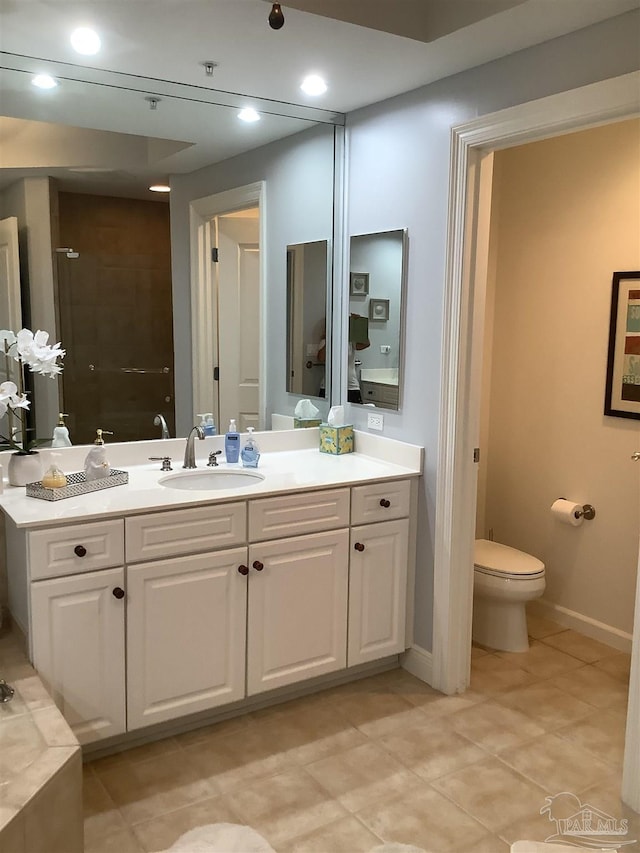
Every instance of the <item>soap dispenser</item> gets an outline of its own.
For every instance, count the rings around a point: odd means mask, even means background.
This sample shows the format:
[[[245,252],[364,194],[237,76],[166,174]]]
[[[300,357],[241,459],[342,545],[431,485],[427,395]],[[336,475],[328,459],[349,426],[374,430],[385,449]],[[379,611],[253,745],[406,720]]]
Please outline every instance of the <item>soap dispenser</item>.
[[[57,426],[54,428],[51,446],[53,448],[68,447],[72,446],[68,429],[63,420],[69,416],[63,413],[59,413],[59,420]]]
[[[212,413],[204,413],[202,414],[198,413],[198,415],[201,419],[200,426],[205,436],[214,436],[217,434],[214,419]]]
[[[228,430],[225,436],[225,454],[227,463],[237,463],[239,459],[240,449],[240,436],[237,430],[235,419],[231,419]]]
[[[247,427],[248,436],[241,452],[242,466],[252,468],[257,468],[260,455],[259,447],[253,436],[254,428],[252,427]]]
[[[110,476],[110,467],[106,457],[106,452],[104,448],[104,443],[103,434],[114,434],[105,430],[97,429],[97,434],[94,445],[86,456],[84,466],[85,477],[87,481],[94,480]]]

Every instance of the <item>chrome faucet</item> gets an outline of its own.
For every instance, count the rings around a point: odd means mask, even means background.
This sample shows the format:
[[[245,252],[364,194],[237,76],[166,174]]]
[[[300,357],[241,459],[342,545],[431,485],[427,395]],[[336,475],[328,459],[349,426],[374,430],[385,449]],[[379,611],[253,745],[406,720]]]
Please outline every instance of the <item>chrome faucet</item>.
[[[161,439],[169,439],[170,435],[168,427],[165,419],[162,414],[157,414],[154,418],[154,426],[161,426]]]
[[[200,440],[204,440],[205,436],[203,430],[198,426],[194,426],[187,437],[186,444],[183,468],[188,469],[192,469],[196,468],[195,453],[195,435]]]
[[[13,687],[6,683],[4,679],[0,679],[0,703],[5,703],[9,702],[13,698],[15,691]]]

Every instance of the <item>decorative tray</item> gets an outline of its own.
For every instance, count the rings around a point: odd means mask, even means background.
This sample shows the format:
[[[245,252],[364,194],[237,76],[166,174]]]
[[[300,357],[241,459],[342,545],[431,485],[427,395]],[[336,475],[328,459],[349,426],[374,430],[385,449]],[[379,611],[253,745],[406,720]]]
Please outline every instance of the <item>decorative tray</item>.
[[[44,487],[41,482],[34,482],[26,485],[26,495],[32,497],[44,500],[55,501],[78,496],[87,493],[129,483],[128,472],[112,469],[109,476],[87,481],[85,474],[81,472],[67,475],[67,485],[63,487],[53,488]]]

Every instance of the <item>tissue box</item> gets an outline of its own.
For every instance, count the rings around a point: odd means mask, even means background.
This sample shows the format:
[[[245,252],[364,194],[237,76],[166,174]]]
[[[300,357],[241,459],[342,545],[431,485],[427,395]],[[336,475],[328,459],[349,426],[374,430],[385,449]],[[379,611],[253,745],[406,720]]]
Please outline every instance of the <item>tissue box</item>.
[[[317,427],[321,425],[321,418],[300,418],[294,416],[294,428],[306,428]]]
[[[337,455],[353,452],[354,448],[353,425],[333,426],[324,423],[319,426],[320,447],[319,448],[321,452]]]

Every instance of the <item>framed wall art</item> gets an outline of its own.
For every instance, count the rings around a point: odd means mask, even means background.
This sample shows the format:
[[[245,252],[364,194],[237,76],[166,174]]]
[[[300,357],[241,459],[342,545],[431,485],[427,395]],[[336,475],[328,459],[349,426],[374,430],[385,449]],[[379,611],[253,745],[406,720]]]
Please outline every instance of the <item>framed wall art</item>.
[[[604,415],[640,419],[640,271],[614,272],[613,276],[606,383]]]
[[[351,272],[350,275],[350,292],[351,296],[366,295],[369,293],[369,273]]]
[[[371,298],[369,304],[369,320],[388,321],[389,317],[389,307],[390,299],[377,299]]]

